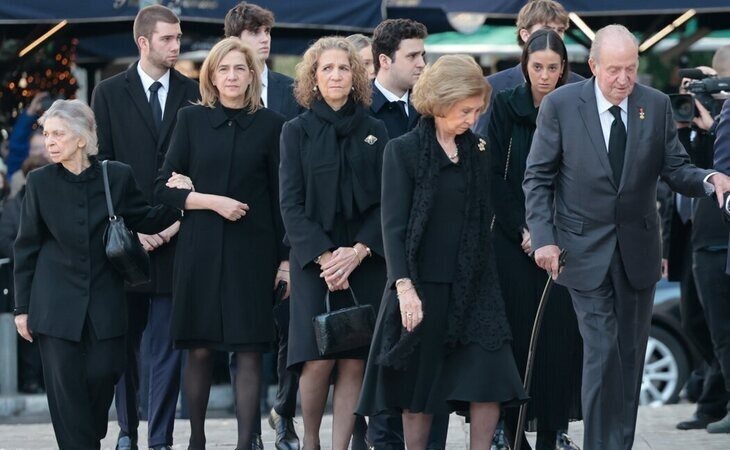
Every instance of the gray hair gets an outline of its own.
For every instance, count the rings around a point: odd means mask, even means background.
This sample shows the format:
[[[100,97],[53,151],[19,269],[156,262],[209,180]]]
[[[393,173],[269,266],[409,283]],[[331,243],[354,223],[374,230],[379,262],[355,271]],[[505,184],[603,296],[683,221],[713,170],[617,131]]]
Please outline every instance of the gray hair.
[[[604,39],[620,36],[629,39],[636,47],[638,56],[638,41],[634,35],[625,27],[622,25],[616,24],[612,24],[599,29],[596,33],[589,52],[589,58],[598,64],[599,60],[600,49],[603,43]]]
[[[56,100],[46,112],[42,116],[39,120],[39,124],[43,125],[47,119],[52,118],[60,119],[65,121],[73,135],[85,141],[86,145],[84,148],[88,156],[96,155],[98,152],[98,146],[95,117],[92,109],[80,100]]]
[[[350,35],[345,38],[350,44],[352,44],[356,51],[360,52],[359,51],[369,46],[372,46],[372,40],[368,37],[362,34],[354,34]]]
[[[719,48],[715,53],[712,60],[712,68],[717,72],[718,76],[723,77],[730,77],[730,45],[726,45]]]

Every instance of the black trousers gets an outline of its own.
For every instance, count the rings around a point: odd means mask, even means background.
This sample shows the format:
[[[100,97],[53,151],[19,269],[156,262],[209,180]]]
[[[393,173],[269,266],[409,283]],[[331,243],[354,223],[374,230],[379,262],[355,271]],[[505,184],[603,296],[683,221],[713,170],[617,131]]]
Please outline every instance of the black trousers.
[[[125,365],[125,336],[102,340],[98,340],[88,319],[80,343],[41,334],[36,335],[44,368],[44,376],[53,428],[60,450],[100,450],[100,441],[107,435],[108,413],[114,394],[114,385],[124,371]]]
[[[289,418],[293,418],[296,413],[297,394],[299,381],[297,372],[287,370],[289,318],[289,298],[277,304],[274,308],[274,319],[276,327],[278,344],[277,359],[277,372],[278,382],[276,399],[274,405],[275,411],[281,416]]]
[[[713,354],[716,359],[725,382],[726,401],[730,396],[730,275],[725,274],[726,251],[720,251],[698,250],[693,253],[693,270],[701,304],[704,310],[704,314],[712,341]]]
[[[174,349],[170,328],[172,313],[172,298],[168,296],[127,293],[129,331],[127,336],[126,349],[128,365],[124,375],[117,384],[115,402],[120,430],[120,436],[130,436],[134,441],[138,439],[139,412],[141,404],[146,406],[148,422],[148,443],[150,447],[173,444],[173,434],[176,406],[180,390],[181,370],[181,351]],[[147,371],[148,390],[144,391],[140,388],[140,374],[144,367]],[[141,348],[143,332],[146,336],[147,347],[143,353]]]

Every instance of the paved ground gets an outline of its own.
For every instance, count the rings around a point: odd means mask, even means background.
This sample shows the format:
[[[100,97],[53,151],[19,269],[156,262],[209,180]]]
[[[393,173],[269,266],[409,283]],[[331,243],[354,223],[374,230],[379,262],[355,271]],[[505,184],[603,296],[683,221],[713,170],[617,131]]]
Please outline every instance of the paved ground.
[[[694,409],[693,405],[684,404],[656,408],[642,407],[639,412],[639,422],[634,450],[684,450],[691,449],[714,450],[726,450],[730,448],[730,435],[711,435],[704,431],[680,431],[675,429],[675,424],[680,420],[689,417]],[[50,423],[20,423],[3,425],[0,421],[0,450],[43,450],[56,448]],[[214,418],[207,422],[208,449],[233,449],[235,445],[235,434],[236,426],[234,418]],[[460,417],[452,415],[447,449],[466,449],[468,440],[468,428]],[[180,420],[176,424],[175,432],[176,450],[185,450],[189,432],[188,422]],[[113,449],[117,431],[116,423],[110,422],[108,437],[103,442],[102,449]],[[323,450],[328,448],[332,417],[327,415],[322,427]],[[265,422],[261,424],[264,431],[263,439],[266,449],[273,450],[273,434]],[[570,433],[579,444],[582,439],[582,422],[571,424]],[[297,429],[302,433],[302,425],[300,419],[297,423]],[[43,421],[44,417],[40,416],[35,419]],[[146,431],[140,430],[140,434],[144,435]],[[141,427],[146,429],[146,421]]]

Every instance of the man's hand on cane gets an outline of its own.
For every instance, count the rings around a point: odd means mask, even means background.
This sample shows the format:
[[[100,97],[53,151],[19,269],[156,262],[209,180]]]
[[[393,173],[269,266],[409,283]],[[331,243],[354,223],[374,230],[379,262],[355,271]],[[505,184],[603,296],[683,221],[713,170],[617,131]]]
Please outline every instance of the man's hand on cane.
[[[555,245],[548,245],[541,247],[535,251],[534,258],[537,265],[549,273],[553,280],[556,280],[562,268],[560,266],[560,248]]]

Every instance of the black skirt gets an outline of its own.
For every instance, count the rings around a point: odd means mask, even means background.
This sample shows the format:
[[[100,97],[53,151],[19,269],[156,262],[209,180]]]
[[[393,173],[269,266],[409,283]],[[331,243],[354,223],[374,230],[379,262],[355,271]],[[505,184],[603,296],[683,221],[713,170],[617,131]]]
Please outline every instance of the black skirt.
[[[400,413],[406,410],[415,413],[439,414],[468,411],[470,402],[496,402],[506,406],[518,405],[526,398],[508,342],[496,351],[489,351],[476,344],[460,345],[449,349],[445,344],[451,284],[442,283],[423,283],[420,288],[424,319],[418,327],[423,327],[420,342],[411,356],[405,370],[398,370],[377,364],[377,353],[381,343],[380,326],[383,317],[400,308],[394,291],[389,290],[384,296],[372,345],[373,351],[368,361],[357,413],[369,416],[388,411]]]
[[[569,421],[581,419],[582,341],[569,292],[565,287],[554,284],[548,299],[536,348],[527,414],[530,430],[557,430],[566,428]],[[537,309],[548,275],[540,268],[522,250],[519,243],[510,238],[501,228],[496,227],[494,237],[495,253],[499,255],[498,272],[507,315],[513,335],[512,348],[520,375],[524,374],[533,324]]]

